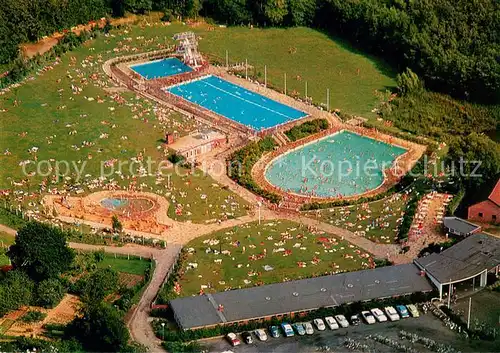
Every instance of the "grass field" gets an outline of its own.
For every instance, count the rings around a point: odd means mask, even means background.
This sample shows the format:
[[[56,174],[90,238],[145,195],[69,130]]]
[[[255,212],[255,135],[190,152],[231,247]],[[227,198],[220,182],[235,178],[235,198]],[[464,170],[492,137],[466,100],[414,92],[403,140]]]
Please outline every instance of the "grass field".
[[[127,257],[120,256],[114,257],[114,255],[106,254],[103,260],[98,263],[98,268],[111,268],[119,272],[127,273],[135,275],[144,275],[145,271],[150,265],[150,261],[146,259],[140,259],[136,257],[131,256],[129,260]]]
[[[184,211],[175,218],[185,221],[202,222],[219,218],[224,213],[229,217],[245,214],[245,202],[228,191],[212,186],[213,182],[210,178],[201,176],[184,177],[173,174],[171,181],[174,189],[170,194],[165,190],[166,178],[161,179],[156,176],[141,172],[137,163],[131,169],[141,176],[131,180],[129,166],[142,156],[144,168],[149,156],[154,162],[165,156],[160,148],[165,131],[177,131],[181,136],[197,127],[194,122],[174,113],[163,114],[161,121],[155,106],[129,92],[117,94],[106,91],[107,79],[101,67],[105,60],[112,57],[155,49],[164,44],[173,44],[172,35],[191,28],[178,23],[167,26],[158,22],[148,25],[142,24],[114,29],[109,36],[101,36],[81,47],[62,56],[60,62],[36,74],[19,87],[14,88],[0,96],[0,188],[11,188],[13,183],[25,183],[18,187],[25,190],[39,190],[42,183],[51,188],[94,184],[100,187],[97,178],[103,170],[107,177],[106,183],[113,182],[123,186],[133,183],[137,188],[164,194],[180,203]],[[222,57],[228,49],[231,62],[242,61],[247,58],[257,71],[263,72],[263,65],[268,64],[268,81],[280,88],[285,71],[288,78],[288,89],[303,92],[304,82],[309,81],[309,95],[319,102],[324,102],[326,89],[330,88],[332,106],[353,114],[368,115],[378,100],[375,91],[394,86],[394,80],[383,65],[358,53],[342,43],[332,40],[325,34],[306,28],[282,29],[216,28],[210,31],[208,25],[203,24],[192,29],[200,35],[200,47],[203,52]],[[56,161],[69,163],[68,179],[54,180]],[[60,164],[62,175],[68,171],[66,165]],[[102,167],[104,161],[115,167]],[[174,216],[176,204],[168,213]],[[208,196],[201,200],[201,189]],[[42,162],[37,172],[35,161]],[[119,162],[127,163],[118,171]]]
[[[15,237],[7,233],[3,232],[0,231],[0,266],[8,265],[9,264],[9,260],[5,253],[7,250],[8,246],[9,246],[14,243]]]
[[[386,243],[393,243],[397,242],[398,228],[404,214],[407,201],[406,196],[399,194],[395,194],[388,198],[366,204],[362,204],[307,212],[306,215],[334,225],[340,227],[345,228],[354,232],[359,232],[367,238],[375,242]]]
[[[305,226],[289,221],[272,221],[261,225],[255,222],[217,232],[197,239],[186,245],[189,253],[183,265],[183,274],[180,281],[182,296],[200,293],[200,288],[207,292],[213,292],[262,284],[272,283],[344,271],[350,271],[366,268],[371,260],[371,255],[329,234],[309,231]]]

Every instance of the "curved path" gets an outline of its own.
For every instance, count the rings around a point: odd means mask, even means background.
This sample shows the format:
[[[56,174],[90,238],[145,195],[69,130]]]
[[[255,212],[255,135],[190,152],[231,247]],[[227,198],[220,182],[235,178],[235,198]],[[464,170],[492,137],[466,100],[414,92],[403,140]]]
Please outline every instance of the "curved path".
[[[76,243],[69,244],[72,248],[89,251],[103,249],[108,253],[127,254],[151,258],[156,262],[155,270],[148,286],[144,291],[138,304],[132,310],[127,322],[133,340],[147,347],[150,352],[164,351],[159,340],[154,334],[149,317],[151,305],[175,262],[183,245],[196,238],[219,230],[236,226],[258,220],[258,215],[253,213],[236,219],[227,220],[221,223],[208,224],[197,224],[174,221],[168,232],[167,249],[159,249],[131,244],[120,247],[105,246]],[[377,244],[348,230],[295,213],[272,210],[263,204],[260,211],[262,221],[280,219],[285,219],[307,225],[338,236],[371,253],[376,257],[389,259],[398,263],[411,262],[410,258],[399,254],[400,246],[393,244]],[[208,165],[207,172],[218,182],[239,195],[251,204],[255,205],[262,199],[236,183],[235,183],[224,173],[217,173]],[[106,228],[110,225],[60,216],[62,221],[85,223],[97,228]],[[157,234],[127,230],[130,234],[154,238],[158,238]],[[15,234],[15,230],[0,225],[0,231],[4,231],[10,234]]]

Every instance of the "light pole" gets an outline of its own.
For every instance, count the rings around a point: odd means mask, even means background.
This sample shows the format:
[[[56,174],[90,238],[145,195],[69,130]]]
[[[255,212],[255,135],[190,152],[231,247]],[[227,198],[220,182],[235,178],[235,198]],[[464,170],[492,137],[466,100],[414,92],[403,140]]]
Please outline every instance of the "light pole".
[[[259,200],[257,204],[258,206],[258,220],[260,226],[261,223],[261,208],[262,204]]]
[[[164,340],[164,331],[165,323],[163,322],[161,323],[162,329],[162,340]]]

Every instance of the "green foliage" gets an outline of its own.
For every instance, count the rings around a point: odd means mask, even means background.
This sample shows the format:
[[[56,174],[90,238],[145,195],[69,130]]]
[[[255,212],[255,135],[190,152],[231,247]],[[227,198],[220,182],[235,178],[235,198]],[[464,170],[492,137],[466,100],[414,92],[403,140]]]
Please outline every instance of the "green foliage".
[[[17,215],[16,214],[15,210],[11,212],[8,208],[4,208],[2,203],[2,205],[0,208],[0,223],[4,225],[14,229],[18,229],[25,225],[27,222],[21,216]]]
[[[176,164],[183,162],[185,160],[184,156],[181,155],[176,153],[171,153],[173,154],[169,154],[169,156],[167,158],[171,163]]]
[[[165,349],[169,352],[184,353],[192,353],[203,352],[204,350],[201,345],[197,342],[184,343],[180,342],[164,342],[163,345]]]
[[[56,31],[67,29],[79,24],[85,24],[91,20],[96,20],[106,16],[107,12],[111,12],[110,0],[2,0],[0,8],[0,42],[3,44],[0,47],[0,63],[6,63],[16,58],[18,54],[18,45],[24,42],[33,41],[38,39],[45,35],[49,35]],[[117,0],[116,3],[121,2]]]
[[[102,303],[98,303],[90,306],[85,306],[80,317],[75,318],[67,327],[66,332],[68,336],[76,338],[87,351],[114,352],[122,352],[126,350],[128,341],[130,337],[124,322],[118,311],[109,305]]]
[[[299,125],[294,126],[289,130],[285,131],[285,134],[291,141],[295,141],[327,129],[329,127],[327,119],[314,119],[316,120],[307,121]]]
[[[227,172],[229,177],[231,178],[239,184],[256,193],[266,198],[272,202],[277,203],[281,200],[280,196],[262,189],[253,179],[251,175],[251,171],[253,166],[264,153],[273,150],[275,143],[271,137],[265,137],[265,138],[257,142],[250,143],[241,149],[232,154],[232,155],[229,159]]]
[[[40,306],[47,308],[52,308],[56,306],[60,302],[64,296],[66,289],[58,279],[52,278],[40,282],[37,286],[37,291],[36,289],[37,297],[37,301]]]
[[[126,10],[133,13],[143,14],[147,12],[152,10],[153,2],[152,0],[124,0]]]
[[[28,305],[32,302],[34,287],[33,281],[24,273],[20,271],[15,270],[13,271],[9,271],[4,279],[0,283],[0,316],[4,315],[11,310],[15,310],[24,305]]]
[[[461,188],[456,195],[454,195],[452,200],[451,201],[446,207],[446,215],[449,216],[453,216],[461,202],[464,198],[466,194],[465,188]]]
[[[411,69],[407,68],[403,73],[397,75],[397,84],[399,92],[403,95],[406,95],[410,93],[420,93],[423,89],[423,84],[418,75],[414,73]]]
[[[29,311],[23,315],[21,319],[23,322],[30,323],[38,322],[44,320],[47,315],[48,314],[35,310],[31,310],[33,311]]]
[[[74,252],[67,246],[65,234],[58,228],[37,222],[29,222],[17,232],[15,244],[11,246],[7,254],[11,260],[14,268],[19,269],[27,273],[34,281],[41,281],[45,279],[58,277],[62,273],[69,269],[74,258]]]
[[[116,215],[113,215],[112,218],[112,226],[113,232],[118,233],[122,232],[123,228],[122,223],[121,223]]]
[[[80,295],[82,302],[88,305],[93,305],[102,301],[109,294],[116,291],[118,287],[118,273],[112,269],[108,268],[103,269],[99,269],[79,279],[75,284],[72,289],[76,294]]]
[[[0,351],[5,352],[64,352],[83,353],[84,351],[79,343],[72,339],[58,340],[54,340],[38,339],[26,337],[17,337],[12,340],[0,342]]]
[[[480,135],[474,132],[462,138],[456,137],[451,141],[449,150],[448,161],[451,166],[454,170],[456,175],[459,175],[461,179],[467,183],[468,187],[478,186],[490,180],[497,180],[500,175],[500,144],[496,143],[484,135]]]

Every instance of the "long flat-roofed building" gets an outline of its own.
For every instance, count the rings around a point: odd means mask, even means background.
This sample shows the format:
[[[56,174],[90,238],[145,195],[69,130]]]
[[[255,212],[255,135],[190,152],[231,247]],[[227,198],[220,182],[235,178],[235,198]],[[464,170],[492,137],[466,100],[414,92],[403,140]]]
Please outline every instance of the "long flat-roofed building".
[[[440,253],[434,253],[424,257],[419,258],[414,261],[417,266],[422,269],[439,290],[441,299],[443,295],[443,290],[445,286],[452,286],[456,283],[473,280],[474,284],[477,277],[479,288],[486,285],[488,271],[493,271],[498,275],[500,264],[500,239],[483,233],[470,235],[470,236],[461,241]]]
[[[426,292],[434,290],[431,284],[413,263],[394,266],[389,266],[372,269],[273,284],[249,288],[175,299],[169,302],[180,329],[194,329],[224,324],[271,318],[273,316],[292,315],[325,307],[334,307],[342,304],[410,294],[417,292]]]

